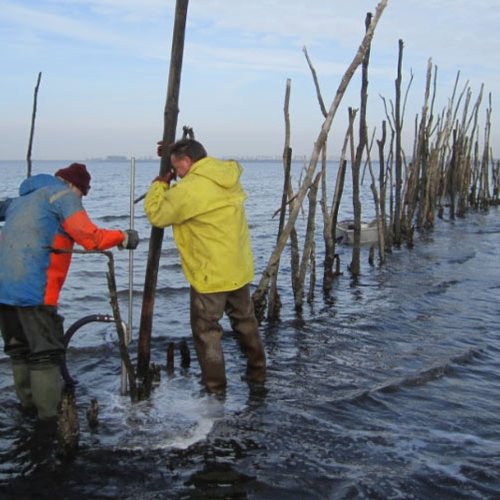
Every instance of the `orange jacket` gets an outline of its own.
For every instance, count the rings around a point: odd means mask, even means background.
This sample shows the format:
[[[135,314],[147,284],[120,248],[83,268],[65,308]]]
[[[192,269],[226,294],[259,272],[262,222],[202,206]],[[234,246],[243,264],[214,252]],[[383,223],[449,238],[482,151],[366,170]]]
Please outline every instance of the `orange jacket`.
[[[95,249],[104,250],[120,244],[124,238],[123,232],[116,230],[100,229],[92,222],[83,208],[81,200],[62,180],[48,174],[40,174],[27,179],[20,185],[20,197],[0,201],[0,221],[6,221],[1,231],[0,250],[0,303],[19,306],[50,305],[57,306],[59,294],[66,278],[71,260],[71,253],[52,253],[49,247],[57,249],[72,249],[75,242],[88,250]]]

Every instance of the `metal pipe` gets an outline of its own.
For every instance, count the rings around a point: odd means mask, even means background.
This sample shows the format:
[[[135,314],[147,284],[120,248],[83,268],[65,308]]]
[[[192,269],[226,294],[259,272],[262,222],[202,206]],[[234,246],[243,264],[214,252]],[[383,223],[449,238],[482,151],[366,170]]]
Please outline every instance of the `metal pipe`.
[[[129,331],[128,342],[132,341],[131,340],[131,335],[133,320],[133,307],[132,309],[133,301],[133,254],[134,250],[129,250],[129,304],[128,319]],[[130,185],[130,229],[134,229],[134,219],[135,205],[134,201],[135,191],[135,170],[136,166],[135,161],[135,157],[131,157],[131,162]]]
[[[66,351],[68,347],[70,341],[76,331],[83,326],[91,322],[114,322],[114,317],[110,315],[94,314],[82,318],[71,325],[65,333],[64,336],[64,342],[65,350],[60,369],[61,369],[61,374],[67,386],[74,387],[78,382],[71,377],[67,368],[66,359]]]
[[[128,312],[128,324],[126,329],[125,342],[127,346],[131,342],[133,322],[133,250],[129,250],[129,289]],[[134,218],[135,206],[134,202],[135,190],[135,157],[131,157],[130,180],[130,229],[134,229]],[[125,395],[127,391],[127,374],[124,362],[122,360],[121,371],[121,394]]]

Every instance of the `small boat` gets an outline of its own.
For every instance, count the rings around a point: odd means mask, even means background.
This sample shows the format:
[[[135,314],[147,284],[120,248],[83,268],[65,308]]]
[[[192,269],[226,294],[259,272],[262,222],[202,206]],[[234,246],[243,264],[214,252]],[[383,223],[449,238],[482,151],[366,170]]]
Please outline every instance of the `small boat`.
[[[345,220],[337,223],[335,235],[336,239],[341,239],[341,242],[349,245],[353,245],[354,239],[354,220]],[[378,242],[378,233],[377,222],[376,219],[370,222],[361,222],[360,244],[364,245],[373,244]]]

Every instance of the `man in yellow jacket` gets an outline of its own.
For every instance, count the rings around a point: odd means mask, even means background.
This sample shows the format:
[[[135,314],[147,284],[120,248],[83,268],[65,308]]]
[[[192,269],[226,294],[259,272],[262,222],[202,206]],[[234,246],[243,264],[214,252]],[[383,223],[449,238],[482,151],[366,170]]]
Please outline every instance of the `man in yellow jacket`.
[[[221,346],[222,328],[219,323],[225,311],[238,340],[242,351],[247,359],[246,376],[248,381],[264,382],[266,372],[266,360],[251,299],[249,284],[254,276],[253,258],[250,243],[250,236],[244,208],[246,196],[240,182],[242,167],[235,161],[222,161],[208,156],[202,144],[192,139],[183,139],[170,146],[170,158],[172,167],[180,180],[171,187],[169,178],[156,178],[150,188],[145,199],[144,210],[151,224],[161,228],[172,226],[174,238],[180,254],[183,272],[191,286],[190,299],[191,325],[195,347],[202,374],[203,382],[208,392],[224,393],[226,386],[225,364]]]

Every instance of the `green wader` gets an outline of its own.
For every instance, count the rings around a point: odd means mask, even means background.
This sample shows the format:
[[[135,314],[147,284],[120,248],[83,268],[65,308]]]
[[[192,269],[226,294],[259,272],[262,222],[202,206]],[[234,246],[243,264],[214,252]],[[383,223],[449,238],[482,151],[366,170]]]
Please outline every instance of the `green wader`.
[[[39,419],[50,419],[56,417],[62,388],[60,365],[64,351],[63,318],[57,314],[56,306],[38,306],[22,307],[0,304],[0,328],[4,341],[4,352],[11,357],[14,383],[16,394],[24,409],[36,408]]]
[[[16,360],[12,359],[12,369],[15,391],[23,409],[28,410],[35,408],[32,395],[30,375],[30,371],[28,363],[22,360]]]

